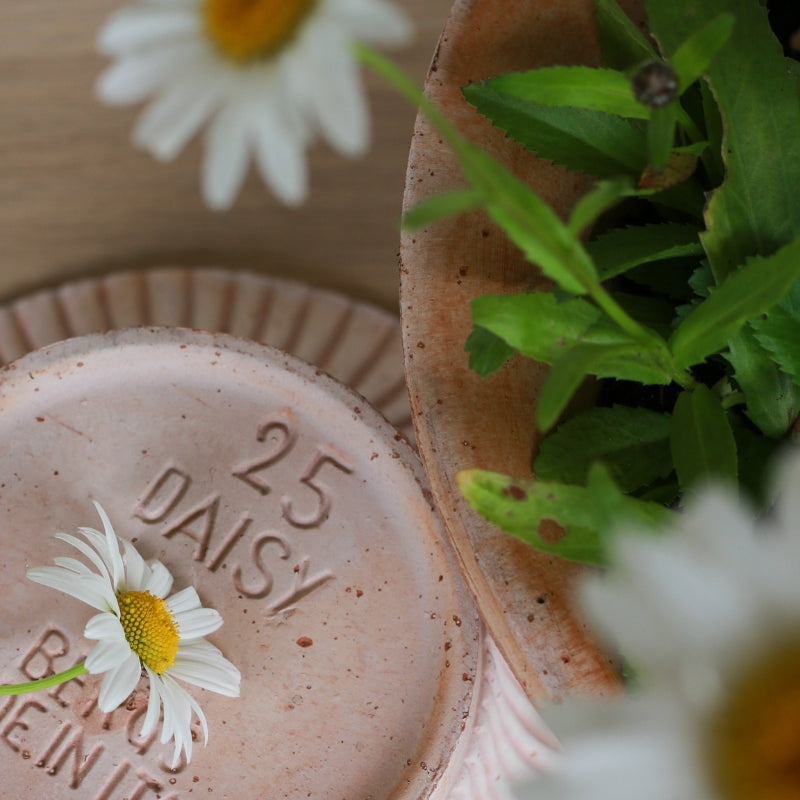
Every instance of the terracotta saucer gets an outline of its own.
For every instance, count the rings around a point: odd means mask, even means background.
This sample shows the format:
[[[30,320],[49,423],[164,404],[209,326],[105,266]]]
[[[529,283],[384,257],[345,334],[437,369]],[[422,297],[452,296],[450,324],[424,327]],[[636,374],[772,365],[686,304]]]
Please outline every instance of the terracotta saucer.
[[[71,281],[26,295],[0,307],[0,362],[8,362],[42,346],[73,336],[129,326],[186,326],[233,334],[269,344],[313,363],[361,394],[413,443],[413,434],[403,372],[400,325],[395,315],[337,292],[263,274],[214,267],[194,268],[171,267],[113,273]],[[513,781],[548,762],[551,739],[491,637],[482,629],[480,663],[473,689],[473,706],[452,759],[438,784],[451,800],[490,800],[509,797]]]
[[[212,731],[208,748],[197,747],[191,763],[171,772],[164,764],[172,749],[138,736],[148,691],[144,681],[124,706],[105,716],[95,707],[99,678],[88,676],[40,694],[7,699],[0,706],[4,794],[45,798],[187,797],[194,795],[235,798],[417,798],[434,796],[471,709],[480,645],[480,623],[430,505],[421,470],[407,442],[359,397],[310,366],[276,350],[233,337],[172,329],[137,329],[76,338],[35,352],[7,366],[0,376],[0,492],[2,507],[4,611],[0,625],[2,682],[17,682],[73,666],[89,649],[82,630],[94,609],[25,580],[25,569],[70,554],[52,534],[98,524],[90,500],[104,505],[119,533],[135,541],[145,558],[159,558],[175,576],[176,589],[193,584],[204,602],[220,610],[226,623],[212,639],[243,672],[242,698],[233,700],[197,691]]]

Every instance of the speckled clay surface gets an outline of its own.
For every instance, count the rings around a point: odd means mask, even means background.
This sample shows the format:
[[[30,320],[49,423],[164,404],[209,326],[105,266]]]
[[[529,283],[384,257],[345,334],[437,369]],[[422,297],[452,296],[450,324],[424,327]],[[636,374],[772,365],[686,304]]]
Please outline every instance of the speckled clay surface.
[[[5,795],[90,800],[161,797],[365,799],[429,797],[434,792],[469,715],[480,650],[480,628],[473,604],[446,549],[412,450],[365,402],[312,368],[272,349],[231,337],[174,330],[139,330],[71,340],[24,357],[3,372],[0,384],[0,490],[4,611],[0,625],[0,679],[15,682],[73,665],[89,648],[81,630],[93,611],[77,601],[26,581],[24,571],[67,553],[52,534],[98,523],[90,499],[103,503],[120,534],[133,539],[146,557],[161,559],[175,575],[177,589],[192,583],[205,603],[220,609],[226,624],[211,638],[243,672],[242,698],[235,700],[197,691],[212,730],[208,748],[197,747],[191,764],[170,773],[162,758],[172,750],[138,736],[148,691],[144,682],[126,705],[106,717],[94,705],[99,680],[90,676],[42,694],[4,700],[0,706],[0,749]]]
[[[24,296],[0,307],[0,361],[10,361],[35,349],[69,337],[127,326],[180,325],[233,334],[269,344],[313,363],[365,396],[396,427],[413,442],[402,364],[399,319],[390,313],[332,291],[268,275],[213,267],[165,267],[146,270],[128,271],[71,281]],[[435,797],[456,800],[510,800],[514,780],[550,763],[553,741],[493,641],[482,628],[481,660],[473,690],[472,706],[452,758],[436,784]]]

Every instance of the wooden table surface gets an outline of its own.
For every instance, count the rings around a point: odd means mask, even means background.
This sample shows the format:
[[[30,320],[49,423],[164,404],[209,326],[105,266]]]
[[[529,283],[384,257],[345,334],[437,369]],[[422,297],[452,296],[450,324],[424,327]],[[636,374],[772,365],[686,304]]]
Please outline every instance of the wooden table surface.
[[[93,49],[96,34],[108,14],[123,3],[119,0],[0,0],[0,302],[41,286],[50,286],[75,277],[128,268],[211,265],[247,268],[344,291],[354,297],[396,311],[398,227],[407,157],[416,111],[377,78],[366,74],[373,120],[373,143],[369,155],[359,160],[344,159],[320,144],[311,153],[311,193],[299,210],[282,207],[252,173],[234,208],[222,214],[205,209],[199,194],[200,141],[195,139],[174,162],[164,166],[130,144],[129,133],[140,107],[108,108],[94,99],[93,84],[108,62]],[[392,54],[419,84],[423,81],[451,0],[394,0],[415,20],[416,34],[413,44]]]

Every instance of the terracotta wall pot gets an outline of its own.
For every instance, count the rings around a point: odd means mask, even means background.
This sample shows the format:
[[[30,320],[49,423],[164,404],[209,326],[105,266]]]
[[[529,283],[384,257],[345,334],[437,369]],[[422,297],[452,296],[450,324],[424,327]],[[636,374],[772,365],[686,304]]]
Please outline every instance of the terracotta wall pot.
[[[615,669],[571,609],[570,593],[577,566],[539,554],[481,519],[463,500],[455,482],[455,474],[462,468],[476,467],[527,476],[538,435],[533,428],[533,412],[546,368],[517,356],[495,375],[483,380],[469,370],[464,344],[471,327],[469,303],[477,295],[534,289],[541,281],[540,275],[481,212],[473,212],[403,236],[401,244],[401,307],[406,368],[418,445],[438,507],[490,630],[532,701],[557,700],[565,693],[603,693],[618,687]],[[442,35],[424,88],[467,138],[479,143],[534,187],[535,191],[563,215],[590,183],[587,178],[534,158],[479,116],[462,98],[459,87],[504,72],[554,64],[599,63],[593,0],[456,0]],[[425,119],[419,118],[413,134],[403,207],[408,208],[424,197],[465,184],[454,157]]]

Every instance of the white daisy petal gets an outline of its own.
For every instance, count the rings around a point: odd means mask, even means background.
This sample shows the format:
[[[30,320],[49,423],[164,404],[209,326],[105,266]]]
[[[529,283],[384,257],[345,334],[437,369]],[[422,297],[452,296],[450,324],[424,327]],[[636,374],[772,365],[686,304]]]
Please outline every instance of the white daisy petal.
[[[352,45],[357,40],[390,46],[408,41],[412,29],[407,15],[386,0],[319,0],[300,12],[308,15],[289,25],[283,42],[251,42],[236,27],[235,17],[218,24],[233,26],[222,32],[205,20],[206,6],[198,0],[135,0],[112,16],[100,34],[98,48],[116,60],[97,82],[96,91],[102,101],[116,105],[136,103],[154,95],[154,102],[144,111],[134,129],[134,141],[160,160],[172,160],[201,128],[206,127],[201,179],[203,198],[212,209],[223,210],[231,207],[244,181],[252,155],[260,175],[281,202],[296,206],[306,198],[308,187],[306,147],[322,135],[336,150],[351,157],[364,153],[369,143],[369,123],[366,99]],[[231,52],[231,41],[238,41],[246,50]]]
[[[190,695],[173,680],[167,676],[163,676],[161,687],[163,699],[164,719],[161,742],[165,743],[171,739],[175,740],[175,750],[172,765],[173,769],[178,765],[181,750],[185,750],[187,762],[191,760],[192,748],[191,721],[193,708]]]
[[[146,736],[155,729],[163,706],[162,742],[175,741],[174,767],[184,751],[188,764],[192,750],[191,725],[193,713],[200,720],[205,740],[209,737],[207,721],[198,703],[175,682],[177,678],[230,697],[238,697],[241,674],[219,651],[202,637],[220,628],[223,618],[214,610],[203,607],[195,588],[189,587],[167,598],[173,582],[171,574],[160,561],[148,566],[132,543],[118,538],[105,511],[95,502],[105,530],[105,535],[91,528],[78,528],[88,542],[60,533],[57,537],[76,548],[98,572],[74,557],[56,556],[54,566],[33,568],[27,573],[33,581],[68,594],[102,612],[91,617],[84,628],[85,637],[97,640],[83,664],[90,674],[104,674],[98,700],[99,707],[105,712],[111,711],[126,699],[135,688],[144,668],[150,680],[150,698],[142,731]]]
[[[146,584],[146,579],[149,577],[150,571],[144,560],[133,545],[126,540],[120,540],[123,551],[123,560],[125,572],[125,583],[124,588],[128,591],[141,591]]]
[[[118,616],[110,612],[106,612],[94,616],[87,623],[84,630],[84,637],[95,640],[115,640],[122,643],[126,643],[124,631],[120,623]]]
[[[179,650],[174,663],[169,670],[170,674],[181,680],[211,691],[231,697],[239,697],[241,675],[235,666],[222,655],[220,651],[208,642],[202,641],[187,644]]]
[[[118,639],[102,639],[97,642],[88,655],[85,662],[86,669],[91,674],[99,674],[115,670],[121,665],[133,657],[138,663],[138,659],[132,652],[123,636],[121,643]]]
[[[176,39],[198,35],[199,19],[191,8],[144,8],[129,6],[119,10],[111,16],[100,32],[97,41],[98,49],[103,53],[110,55],[118,55],[136,51],[141,48],[150,49]]]
[[[301,135],[298,131],[290,130],[286,122],[276,119],[270,109],[265,106],[259,109],[256,119],[253,147],[259,172],[264,180],[272,189],[278,199],[288,205],[298,205],[306,198],[308,190],[308,173]]]
[[[63,569],[78,575],[86,575],[93,574],[87,566],[78,560],[71,557],[55,557],[53,560],[55,565]]]
[[[177,77],[190,73],[199,69],[207,57],[206,51],[197,42],[189,41],[174,44],[169,48],[153,53],[136,53],[122,58],[101,74],[94,86],[98,99],[110,105],[124,105],[139,102],[152,93],[171,83]]]
[[[394,6],[382,0],[338,0],[327,4],[327,13],[341,22],[352,37],[373,44],[391,46],[406,44],[412,38],[413,26],[407,15]]]
[[[108,595],[103,591],[103,587],[88,581],[92,576],[77,576],[70,572],[57,567],[38,567],[28,570],[27,577],[34,582],[65,593],[101,611],[107,610],[109,606]]]
[[[76,548],[86,557],[87,557],[98,570],[102,576],[106,577],[110,582],[110,575],[103,560],[94,549],[77,537],[66,533],[56,533],[55,538],[65,542]]]
[[[219,113],[207,129],[206,138],[206,150],[203,162],[202,177],[203,196],[210,207],[216,210],[226,210],[231,206],[244,180],[247,170],[249,156],[248,149],[248,136],[246,115],[240,105],[229,102]]]
[[[344,38],[316,29],[313,36],[308,35],[306,47],[309,51],[313,48],[313,62],[316,66],[317,80],[320,85],[312,95],[313,108],[318,124],[329,143],[341,153],[352,157],[362,155],[367,149],[369,142],[369,124],[365,97],[358,68],[349,51],[349,44]]]
[[[130,651],[128,656],[118,665],[106,673],[103,679],[98,699],[98,705],[101,711],[108,712],[117,708],[131,693],[135,688],[141,676],[141,663],[136,654]]]
[[[168,594],[172,587],[173,581],[172,576],[160,561],[155,561],[150,566],[150,575],[143,589],[158,597],[163,599]]]
[[[216,610],[208,608],[200,608],[174,615],[179,632],[181,641],[197,639],[208,635],[219,629],[223,623],[222,617]]]
[[[79,527],[78,530],[86,539],[88,543],[96,552],[102,560],[111,581],[113,584],[113,568],[112,557],[109,551],[107,537],[95,529],[86,527]]]
[[[150,692],[147,710],[140,735],[144,738],[148,736],[157,727],[160,717],[162,700],[161,695],[161,680],[150,668],[145,665],[145,669],[147,673],[150,683]]]
[[[200,81],[188,79],[182,83],[171,86],[156,100],[147,109],[138,119],[133,132],[133,140],[137,145],[145,148],[160,161],[169,161],[176,157],[183,147],[206,122],[213,113],[221,96],[221,86],[216,92],[213,86]]]
[[[605,578],[585,584],[582,595],[587,612],[633,662],[638,677],[636,693],[603,706],[572,708],[567,726],[558,726],[558,715],[544,714],[561,738],[565,754],[553,772],[520,789],[518,797],[539,800],[711,800],[739,796],[796,797],[800,791],[797,773],[785,768],[797,756],[796,738],[788,731],[798,717],[797,676],[800,672],[800,595],[796,570],[800,559],[800,516],[800,503],[784,499],[800,495],[800,455],[795,462],[781,474],[783,494],[775,513],[762,521],[740,503],[712,488],[701,493],[677,519],[676,529],[654,539],[651,533],[619,537]],[[777,743],[788,746],[777,759]]]
[[[166,604],[170,611],[175,615],[201,608],[202,605],[199,597],[194,587],[190,586],[170,596]]]
[[[112,579],[115,589],[122,585],[124,574],[124,568],[118,540],[110,521],[104,509],[94,500],[95,507],[101,519],[105,531],[112,568]]]

